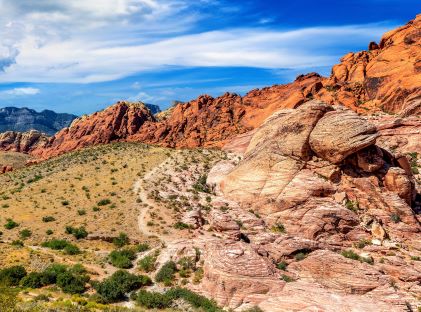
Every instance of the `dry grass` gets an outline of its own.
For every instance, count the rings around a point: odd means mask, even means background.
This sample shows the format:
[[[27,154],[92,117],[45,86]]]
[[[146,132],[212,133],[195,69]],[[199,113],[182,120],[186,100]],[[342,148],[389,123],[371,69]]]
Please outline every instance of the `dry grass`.
[[[30,158],[31,157],[27,155],[22,153],[12,152],[4,152],[0,151],[0,166],[5,165],[11,166],[16,169],[18,169],[24,167],[26,163]]]

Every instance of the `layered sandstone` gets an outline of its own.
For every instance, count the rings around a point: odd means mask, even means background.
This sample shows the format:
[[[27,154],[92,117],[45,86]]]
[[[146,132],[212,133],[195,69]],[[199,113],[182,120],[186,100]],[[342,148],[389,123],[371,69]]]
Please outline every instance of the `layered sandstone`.
[[[138,132],[145,122],[154,122],[155,118],[147,107],[142,103],[134,103],[120,102],[104,110],[88,116],[84,116],[75,120],[69,127],[62,130],[48,140],[47,144],[44,147],[33,149],[32,154],[37,157],[46,158],[59,155],[66,152],[93,145],[103,144],[126,139],[130,136]]]

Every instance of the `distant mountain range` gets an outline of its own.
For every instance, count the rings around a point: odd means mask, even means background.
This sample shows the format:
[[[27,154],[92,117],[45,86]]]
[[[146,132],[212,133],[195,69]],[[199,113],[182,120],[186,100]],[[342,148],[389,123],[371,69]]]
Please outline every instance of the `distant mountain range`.
[[[71,114],[63,113],[59,113],[49,110],[44,110],[40,112],[28,108],[6,107],[0,109],[0,133],[8,131],[25,132],[33,129],[51,136],[62,129],[69,126],[78,116]],[[149,104],[144,105],[154,114],[161,112],[159,105]]]
[[[72,121],[79,116],[63,113],[59,113],[49,110],[44,110],[40,112],[27,108],[6,107],[4,108],[0,108],[0,132],[11,131],[25,132],[31,130],[36,130],[49,135],[52,135],[63,128],[69,126]]]

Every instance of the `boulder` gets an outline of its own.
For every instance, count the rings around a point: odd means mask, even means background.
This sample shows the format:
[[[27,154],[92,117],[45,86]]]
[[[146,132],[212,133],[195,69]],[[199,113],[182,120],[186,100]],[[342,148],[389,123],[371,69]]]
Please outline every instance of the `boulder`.
[[[416,195],[414,185],[410,178],[407,174],[404,169],[397,167],[391,167],[389,169],[384,177],[384,185],[388,190],[397,194],[410,206],[414,200]]]
[[[311,133],[309,142],[312,149],[318,156],[335,164],[342,162],[346,158],[350,155],[355,153],[367,147],[375,144],[377,136],[375,127],[359,116],[355,112],[344,109],[327,112],[319,121]]]
[[[289,265],[288,269],[298,274],[301,278],[312,279],[326,287],[350,294],[363,294],[373,290],[376,288],[388,283],[388,278],[375,269],[372,265],[355,260],[348,259],[341,255],[327,250],[316,250],[303,260]]]

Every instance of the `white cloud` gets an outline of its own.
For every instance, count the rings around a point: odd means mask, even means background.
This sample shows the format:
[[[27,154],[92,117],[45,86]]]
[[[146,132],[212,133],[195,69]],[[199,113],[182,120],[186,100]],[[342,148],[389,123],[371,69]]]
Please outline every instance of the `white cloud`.
[[[36,95],[40,93],[40,90],[36,88],[28,87],[24,88],[17,88],[6,90],[0,91],[0,95],[7,96],[15,97],[20,96],[27,96]]]
[[[377,37],[386,30],[382,25],[373,25],[307,28],[289,31],[272,31],[264,28],[250,29],[229,29],[191,34],[186,34],[186,30],[194,26],[200,17],[189,9],[193,2],[186,0],[106,0],[100,1],[78,0],[67,1],[41,0],[28,2],[9,0],[0,0],[0,23],[9,27],[0,27],[0,82],[24,81],[29,82],[96,82],[113,80],[149,70],[155,70],[169,65],[182,66],[247,66],[267,68],[291,68],[324,66],[336,62],[339,55],[335,53],[326,53],[326,50],[335,50],[336,45],[346,37],[348,42],[367,42]],[[204,3],[209,4],[210,0],[201,0],[195,4]]]

